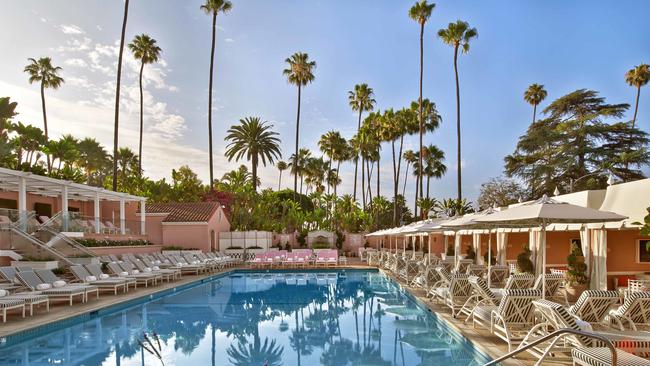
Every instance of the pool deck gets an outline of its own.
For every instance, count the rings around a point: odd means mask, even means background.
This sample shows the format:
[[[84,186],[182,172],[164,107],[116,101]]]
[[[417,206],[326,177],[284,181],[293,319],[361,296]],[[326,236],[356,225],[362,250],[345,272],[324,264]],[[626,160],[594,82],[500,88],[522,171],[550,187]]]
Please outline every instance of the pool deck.
[[[185,275],[182,279],[172,282],[164,282],[158,286],[148,287],[139,286],[137,290],[132,289],[126,293],[121,292],[117,295],[102,293],[98,299],[91,295],[87,303],[75,303],[69,307],[67,303],[59,302],[51,304],[50,311],[46,312],[44,307],[36,308],[33,317],[27,315],[24,319],[14,312],[10,312],[6,323],[0,323],[0,339],[7,336],[46,324],[70,318],[124,302],[155,294],[176,287],[191,283],[201,279],[238,269],[251,269],[247,266],[239,266],[208,274],[196,276]],[[408,287],[402,280],[396,278],[389,272],[383,271],[386,275],[401,285],[434,312],[454,329],[473,342],[476,348],[493,358],[500,357],[508,352],[507,345],[504,341],[490,334],[489,330],[473,328],[471,324],[465,324],[460,320],[453,318],[447,308],[427,299],[423,290]],[[534,364],[534,360],[530,354],[524,353],[517,358],[500,364],[505,365],[527,366]],[[330,267],[334,269],[362,269],[373,268],[358,260],[350,260],[346,266]],[[550,362],[544,362],[544,365],[555,365]]]

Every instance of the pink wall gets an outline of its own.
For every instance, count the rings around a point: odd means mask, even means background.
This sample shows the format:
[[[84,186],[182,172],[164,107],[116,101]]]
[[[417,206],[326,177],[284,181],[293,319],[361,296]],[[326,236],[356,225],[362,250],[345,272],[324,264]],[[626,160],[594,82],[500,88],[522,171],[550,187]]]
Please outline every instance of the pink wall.
[[[186,224],[163,223],[162,228],[163,246],[177,246],[189,249],[199,249],[203,251],[210,251],[209,227],[206,223]]]
[[[149,241],[154,244],[163,244],[163,237],[162,222],[165,216],[146,215],[146,233]]]

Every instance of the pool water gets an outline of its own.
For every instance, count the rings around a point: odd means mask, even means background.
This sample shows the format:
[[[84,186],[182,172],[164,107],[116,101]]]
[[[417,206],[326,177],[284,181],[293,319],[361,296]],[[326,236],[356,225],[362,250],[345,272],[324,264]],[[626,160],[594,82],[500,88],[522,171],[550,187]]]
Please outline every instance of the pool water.
[[[480,365],[490,360],[473,347],[471,343],[449,328],[381,272],[369,270],[338,271],[268,272],[239,271],[152,297],[40,329],[34,332],[0,340],[0,365],[163,365],[158,358],[141,347],[140,343],[158,348],[153,332],[159,337],[162,360],[165,365],[235,365],[239,366],[320,365],[447,365]],[[148,332],[152,345],[143,339],[143,332]]]

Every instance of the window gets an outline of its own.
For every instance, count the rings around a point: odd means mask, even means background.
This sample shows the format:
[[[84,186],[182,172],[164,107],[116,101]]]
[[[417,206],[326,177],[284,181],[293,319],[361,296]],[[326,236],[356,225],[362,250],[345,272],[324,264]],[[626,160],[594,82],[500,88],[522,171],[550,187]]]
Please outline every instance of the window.
[[[0,209],[11,209],[16,210],[17,208],[17,202],[16,200],[8,199],[0,199]]]
[[[639,239],[637,242],[637,263],[650,263],[650,239]]]

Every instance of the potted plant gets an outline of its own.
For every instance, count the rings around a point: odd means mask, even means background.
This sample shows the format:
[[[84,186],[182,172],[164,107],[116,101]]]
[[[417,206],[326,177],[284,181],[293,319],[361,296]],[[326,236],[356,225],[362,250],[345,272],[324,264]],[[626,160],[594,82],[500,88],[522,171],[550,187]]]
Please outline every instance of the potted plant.
[[[575,302],[582,292],[586,290],[589,284],[589,278],[586,273],[587,267],[585,263],[583,252],[577,243],[571,243],[571,252],[567,257],[568,269],[566,277],[566,290],[569,301]]]
[[[534,266],[530,258],[531,256],[531,251],[525,242],[522,246],[523,252],[517,256],[517,264],[516,268],[518,273],[530,273],[530,274],[534,273]]]
[[[307,242],[306,240],[307,236],[307,232],[303,230],[299,232],[296,239],[298,243],[301,248],[305,248],[307,246]]]
[[[490,258],[488,260],[488,251],[486,251],[483,257],[484,261],[485,265],[486,264],[490,263],[490,265],[496,265],[496,258],[494,255]],[[494,252],[493,250],[491,254],[494,254]]]
[[[336,240],[335,244],[338,250],[339,254],[341,254],[343,247],[344,242],[345,240],[345,236],[342,232],[338,231],[336,231]]]
[[[454,257],[455,253],[454,244],[452,243],[448,243],[446,250],[446,253],[442,253],[441,255],[443,260],[447,259],[447,257]]]
[[[469,245],[467,250],[466,259],[476,260],[476,253],[472,245]]]

